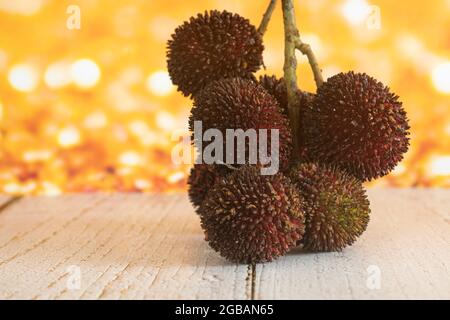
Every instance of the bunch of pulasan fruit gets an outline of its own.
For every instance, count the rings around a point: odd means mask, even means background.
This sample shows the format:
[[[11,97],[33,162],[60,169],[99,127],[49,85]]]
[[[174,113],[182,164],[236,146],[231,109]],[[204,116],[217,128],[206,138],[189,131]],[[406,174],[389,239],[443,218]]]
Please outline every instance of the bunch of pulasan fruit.
[[[189,197],[200,217],[206,240],[213,249],[229,260],[241,263],[253,263],[271,261],[297,247],[316,252],[339,251],[352,244],[365,230],[369,221],[369,202],[362,183],[386,175],[401,160],[409,145],[409,128],[407,116],[398,97],[380,82],[363,73],[348,72],[336,74],[323,83],[314,94],[298,90],[299,118],[298,132],[292,132],[288,111],[287,87],[283,78],[265,75],[258,79],[253,75],[263,64],[262,56],[264,48],[261,34],[247,19],[229,12],[209,11],[191,18],[176,29],[168,43],[167,56],[168,70],[172,80],[182,94],[194,100],[189,124],[192,130],[194,121],[202,121],[202,130],[216,128],[225,134],[225,129],[279,129],[279,172],[273,175],[262,175],[257,165],[194,164],[189,179]]]

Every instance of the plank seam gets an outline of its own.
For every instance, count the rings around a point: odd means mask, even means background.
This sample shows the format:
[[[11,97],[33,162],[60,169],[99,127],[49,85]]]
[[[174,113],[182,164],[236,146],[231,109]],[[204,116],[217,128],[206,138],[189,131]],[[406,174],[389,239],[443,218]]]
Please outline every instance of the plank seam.
[[[256,270],[256,266],[253,262],[253,264],[248,264],[247,269],[246,285],[247,289],[246,292],[248,301],[249,300],[255,300],[255,290]]]
[[[251,266],[252,271],[251,286],[251,300],[255,300],[255,296],[256,278],[256,264],[253,263]]]
[[[12,198],[8,200],[0,206],[0,213],[1,213],[9,207],[13,205],[15,203],[19,201],[24,197],[20,196],[13,196]]]

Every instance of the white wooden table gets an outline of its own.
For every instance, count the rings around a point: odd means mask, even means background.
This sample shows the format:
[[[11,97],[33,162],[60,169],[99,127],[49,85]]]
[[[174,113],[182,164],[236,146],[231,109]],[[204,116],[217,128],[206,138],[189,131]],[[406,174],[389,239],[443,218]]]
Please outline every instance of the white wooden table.
[[[369,228],[356,244],[340,253],[324,253],[318,254],[294,252],[271,263],[249,266],[229,263],[209,248],[203,237],[199,221],[185,195],[99,194],[71,195],[53,198],[29,197],[17,199],[0,196],[0,299],[95,299],[99,298],[128,299],[333,299],[425,298],[450,299],[450,190],[417,190],[373,189],[369,192],[372,210]]]

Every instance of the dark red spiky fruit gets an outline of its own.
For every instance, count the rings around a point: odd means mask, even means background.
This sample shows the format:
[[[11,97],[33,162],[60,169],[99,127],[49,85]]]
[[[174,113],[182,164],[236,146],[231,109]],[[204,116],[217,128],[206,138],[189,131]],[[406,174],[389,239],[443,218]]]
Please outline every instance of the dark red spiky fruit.
[[[305,250],[318,251],[339,251],[352,244],[365,230],[369,221],[370,208],[369,203],[361,182],[351,175],[333,166],[314,163],[305,163],[294,166],[291,170],[290,175],[291,181],[295,184],[303,199],[303,208],[306,219],[305,223],[306,227],[305,234],[301,242]]]
[[[231,169],[228,168],[222,165],[212,164],[206,164],[202,163],[200,164],[195,164],[191,169],[190,174],[188,180],[188,193],[190,200],[194,207],[199,207],[205,198],[207,194],[218,181],[223,177],[230,173]]]
[[[269,94],[273,95],[277,100],[281,108],[283,114],[289,117],[288,107],[288,103],[287,90],[285,82],[283,78],[278,79],[277,77],[273,76],[264,75],[259,78],[259,84],[267,90]],[[307,149],[305,144],[303,119],[304,113],[307,108],[312,102],[315,95],[311,93],[298,90],[299,98],[299,113],[298,134],[297,132],[299,146],[298,147],[299,154],[298,157],[300,161],[307,161],[309,158]]]
[[[275,76],[264,75],[260,77],[258,83],[270,94],[274,96],[278,102],[282,110],[282,114],[288,115],[288,103],[287,90],[284,78],[279,79]],[[307,104],[311,103],[314,94],[307,92],[298,90],[300,102],[299,108],[301,112],[305,109]]]
[[[275,97],[279,104],[283,114],[288,115],[288,102],[287,91],[285,83],[283,78],[279,79],[275,76],[264,75],[259,77],[258,83],[270,94]]]
[[[224,158],[226,149],[226,129],[241,129],[245,132],[249,129],[255,129],[257,133],[258,144],[261,136],[259,133],[259,129],[266,129],[267,139],[267,154],[271,156],[271,143],[272,129],[277,129],[279,134],[279,167],[282,169],[288,168],[292,146],[292,138],[288,118],[280,112],[278,103],[275,98],[271,95],[258,84],[249,80],[238,78],[233,78],[213,82],[195,96],[194,103],[189,121],[190,130],[194,131],[194,121],[202,121],[202,127],[203,131],[210,129],[217,129],[222,133],[223,141]],[[249,160],[249,149],[251,149],[246,138],[246,152],[245,159]],[[235,138],[235,147],[234,152],[236,156],[238,143]],[[198,137],[194,137],[194,141],[198,147]],[[203,150],[209,144],[203,141]],[[258,155],[258,150],[251,150]],[[226,158],[220,161],[227,163]],[[234,163],[237,163],[235,156]]]
[[[334,163],[346,170],[361,180],[369,180],[383,176],[390,172],[403,157],[409,146],[409,127],[406,114],[396,95],[390,92],[389,88],[366,74],[349,72],[338,74],[328,79],[318,90],[316,98],[304,114],[305,134],[308,149],[316,160],[321,162]]]
[[[244,263],[254,263],[270,261],[284,254],[290,249],[301,239],[304,232],[304,215],[301,207],[302,201],[297,190],[287,177],[280,173],[273,175],[262,176],[258,167],[242,166],[215,185],[209,193],[200,208],[201,223],[210,246],[228,260]]]
[[[214,10],[192,17],[177,28],[168,43],[167,58],[168,70],[172,81],[185,96],[193,95],[212,81],[224,78],[240,77],[245,78],[254,78],[253,73],[259,69],[263,62],[262,53],[264,49],[261,35],[254,26],[250,24],[249,20],[231,12]]]

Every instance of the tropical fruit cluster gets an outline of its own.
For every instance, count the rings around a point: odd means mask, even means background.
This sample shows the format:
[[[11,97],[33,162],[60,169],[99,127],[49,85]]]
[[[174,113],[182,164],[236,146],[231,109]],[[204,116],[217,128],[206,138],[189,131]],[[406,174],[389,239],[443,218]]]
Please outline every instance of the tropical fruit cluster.
[[[247,19],[229,12],[209,11],[192,18],[177,28],[168,43],[167,58],[169,75],[181,94],[193,98],[193,107],[189,121],[191,130],[195,121],[202,121],[202,131],[214,128],[225,134],[226,129],[277,129],[279,133],[279,173],[263,176],[259,170],[260,164],[194,164],[188,181],[190,199],[200,217],[206,240],[210,246],[228,260],[244,263],[268,262],[297,247],[312,251],[339,251],[352,244],[365,230],[369,221],[370,206],[362,182],[384,176],[390,172],[402,158],[409,145],[409,127],[406,114],[398,97],[380,82],[365,74],[351,71],[332,76],[319,87],[316,94],[298,90],[298,119],[289,119],[287,89],[284,79],[266,75],[256,78],[255,73],[263,64],[263,37]],[[297,121],[296,132],[291,129],[291,121]]]

